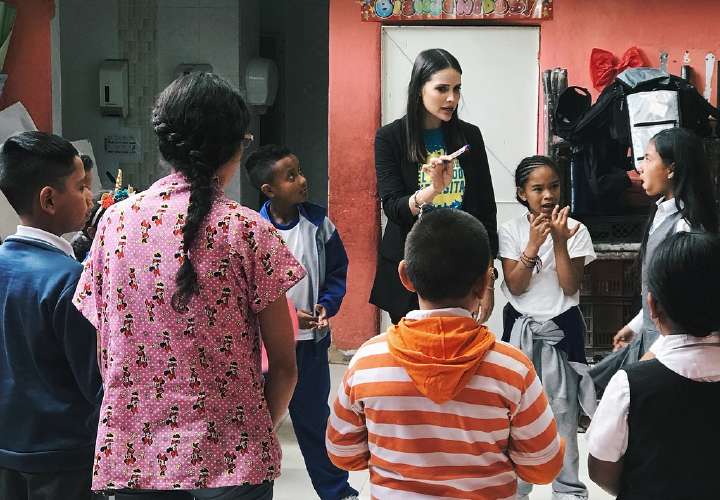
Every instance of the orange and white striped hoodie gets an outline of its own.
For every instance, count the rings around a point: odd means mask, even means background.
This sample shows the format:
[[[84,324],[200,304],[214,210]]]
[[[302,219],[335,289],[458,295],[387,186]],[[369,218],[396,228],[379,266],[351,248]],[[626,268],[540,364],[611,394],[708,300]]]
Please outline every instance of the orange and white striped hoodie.
[[[478,325],[466,310],[454,309],[413,311],[395,327],[365,343],[352,359],[332,408],[327,430],[327,451],[333,463],[345,470],[370,469],[371,495],[377,499],[515,499],[518,477],[535,484],[550,483],[562,469],[564,445],[557,433],[555,420],[532,364],[521,351],[499,340],[485,327]]]

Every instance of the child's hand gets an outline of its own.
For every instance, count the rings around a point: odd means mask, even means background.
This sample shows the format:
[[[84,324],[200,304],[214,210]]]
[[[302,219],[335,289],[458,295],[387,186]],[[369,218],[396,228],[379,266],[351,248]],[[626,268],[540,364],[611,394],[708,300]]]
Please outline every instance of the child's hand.
[[[613,352],[620,350],[631,342],[634,336],[634,333],[627,325],[622,328],[614,335],[613,340]]]
[[[534,257],[537,253],[550,232],[550,225],[547,216],[543,214],[537,215],[530,214],[530,232],[528,246],[528,250],[535,255],[531,255],[528,257]]]
[[[298,322],[298,327],[302,330],[306,330],[313,329],[317,327],[317,320],[310,311],[299,309],[297,310]]]
[[[314,308],[315,310],[315,317],[317,322],[316,327],[318,329],[323,329],[329,327],[329,321],[327,317],[327,312],[325,307],[317,303]]]
[[[430,177],[432,187],[436,194],[442,193],[452,181],[453,171],[453,163],[447,155],[431,158],[429,163],[422,166],[422,171]]]
[[[564,243],[577,233],[581,224],[577,224],[573,229],[569,229],[567,222],[569,215],[569,208],[567,205],[565,208],[561,209],[556,205],[552,212],[550,220],[550,230],[554,241]]]

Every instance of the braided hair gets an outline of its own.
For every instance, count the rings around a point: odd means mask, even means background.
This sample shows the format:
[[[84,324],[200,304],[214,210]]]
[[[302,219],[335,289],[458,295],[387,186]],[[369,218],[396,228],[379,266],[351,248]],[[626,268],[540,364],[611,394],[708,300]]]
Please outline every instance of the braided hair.
[[[190,251],[205,219],[211,210],[219,188],[216,178],[216,171],[239,152],[249,125],[250,117],[248,109],[240,94],[227,81],[216,75],[208,73],[192,73],[177,78],[159,95],[152,113],[152,124],[159,141],[159,150],[164,160],[186,177],[190,184],[190,199],[183,229],[182,250],[184,259],[175,277],[176,290],[173,294],[171,303],[174,310],[182,312],[192,297],[200,292],[197,274],[191,258]]]
[[[522,159],[516,169],[515,174],[515,187],[522,190],[527,182],[532,171],[539,167],[549,167],[560,177],[559,169],[553,160],[549,157],[541,155],[534,155]],[[521,199],[516,190],[516,198],[518,202],[527,207],[528,207],[527,201]]]

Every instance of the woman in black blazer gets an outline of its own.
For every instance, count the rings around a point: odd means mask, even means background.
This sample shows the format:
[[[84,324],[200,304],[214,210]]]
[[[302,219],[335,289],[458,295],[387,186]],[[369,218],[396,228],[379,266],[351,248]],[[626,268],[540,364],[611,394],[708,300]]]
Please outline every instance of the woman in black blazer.
[[[430,49],[420,53],[415,61],[408,89],[407,115],[379,129],[375,141],[375,153],[377,185],[387,223],[380,247],[380,252],[370,302],[389,313],[392,321],[396,323],[409,311],[418,307],[416,295],[405,289],[399,279],[397,267],[403,256],[405,239],[420,213],[428,207],[449,207],[461,209],[474,216],[483,223],[489,235],[492,256],[496,256],[498,244],[495,200],[483,138],[477,126],[461,121],[457,116],[462,71],[456,58],[443,49]],[[490,287],[482,301],[480,321],[484,322],[492,311],[494,295]],[[467,144],[471,148],[454,161],[447,155]],[[496,274],[493,267],[489,272]]]

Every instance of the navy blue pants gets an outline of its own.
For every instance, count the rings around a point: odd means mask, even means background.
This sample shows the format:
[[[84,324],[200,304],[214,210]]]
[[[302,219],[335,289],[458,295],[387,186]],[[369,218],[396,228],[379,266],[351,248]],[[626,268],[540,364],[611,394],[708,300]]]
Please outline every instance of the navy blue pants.
[[[58,472],[38,473],[27,473],[4,468],[0,468],[0,500],[37,500],[58,499],[93,500],[106,499],[106,497],[93,494],[90,489],[92,477],[88,466],[82,469]]]
[[[188,491],[148,490],[118,490],[114,495],[109,497],[109,500],[271,500],[273,497],[273,487],[274,483],[270,480],[257,485],[247,485],[199,489]]]
[[[289,411],[298,443],[314,488],[321,500],[338,500],[359,493],[348,484],[348,473],[336,467],[328,457],[325,444],[325,434],[330,411],[328,401],[331,383],[328,360],[328,350],[330,343],[330,334],[318,342],[311,340],[297,341],[296,352],[298,375],[298,382],[289,406]]]

